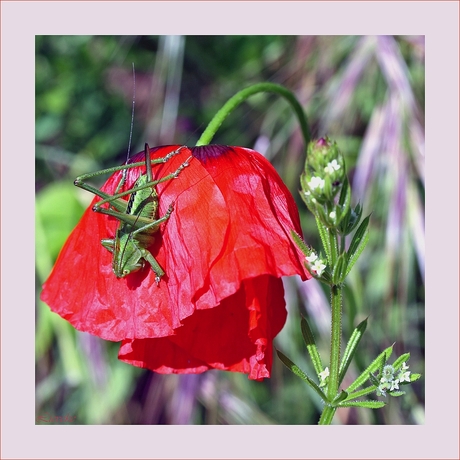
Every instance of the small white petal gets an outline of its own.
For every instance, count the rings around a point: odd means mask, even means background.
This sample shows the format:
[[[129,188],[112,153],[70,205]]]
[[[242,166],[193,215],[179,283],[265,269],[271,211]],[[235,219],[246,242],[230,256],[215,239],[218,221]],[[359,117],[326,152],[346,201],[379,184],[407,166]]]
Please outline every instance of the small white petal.
[[[323,179],[319,177],[316,176],[312,177],[312,178],[308,184],[308,186],[312,189],[318,188],[323,189],[325,183]]]
[[[321,380],[325,380],[330,374],[328,367],[327,367],[323,370],[325,371],[320,372],[319,377],[320,375]]]
[[[410,382],[410,371],[406,371],[406,372],[400,374],[399,376],[399,380],[400,382],[404,382],[405,381]]]
[[[315,261],[315,262],[312,266],[312,270],[315,271],[318,276],[321,276],[323,272],[326,267],[322,260],[319,259]]]
[[[340,165],[338,164],[337,160],[334,159],[333,161],[328,163],[328,164],[324,169],[325,172],[329,174],[331,174],[339,169],[340,169]]]

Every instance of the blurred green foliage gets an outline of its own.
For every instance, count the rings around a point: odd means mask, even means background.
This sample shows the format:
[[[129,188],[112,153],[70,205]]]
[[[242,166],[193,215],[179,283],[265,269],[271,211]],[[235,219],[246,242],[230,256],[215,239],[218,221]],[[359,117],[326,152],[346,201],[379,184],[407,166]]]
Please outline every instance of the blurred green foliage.
[[[130,132],[134,62],[135,68],[135,110],[132,153],[140,151],[145,141],[152,145],[179,143],[193,145],[216,111],[237,91],[253,83],[268,81],[283,84],[295,93],[307,113],[313,137],[329,136],[337,141],[346,159],[355,195],[364,205],[365,213],[372,213],[370,242],[346,285],[344,313],[344,338],[366,316],[371,317],[356,365],[350,372],[356,374],[385,348],[395,342],[395,354],[410,352],[412,372],[424,373],[424,78],[424,37],[206,36],[36,36],[36,254],[37,278],[36,337],[36,414],[75,415],[79,424],[317,424],[320,408],[314,395],[274,357],[273,377],[261,383],[249,381],[246,376],[214,371],[195,376],[159,375],[117,361],[118,345],[76,331],[39,300],[39,294],[61,247],[92,197],[71,185],[76,175],[120,164],[125,160]],[[223,125],[213,142],[254,148],[269,157],[298,202],[306,241],[320,249],[314,222],[296,193],[306,154],[297,122],[285,101],[263,94],[244,103]],[[327,293],[313,280],[302,285],[292,278],[285,281],[289,318],[275,345],[313,376],[300,330],[300,313],[309,317],[327,363],[329,312]],[[411,386],[406,397],[390,400],[387,407],[377,411],[349,409],[337,412],[336,424],[416,424],[424,422],[424,380]]]

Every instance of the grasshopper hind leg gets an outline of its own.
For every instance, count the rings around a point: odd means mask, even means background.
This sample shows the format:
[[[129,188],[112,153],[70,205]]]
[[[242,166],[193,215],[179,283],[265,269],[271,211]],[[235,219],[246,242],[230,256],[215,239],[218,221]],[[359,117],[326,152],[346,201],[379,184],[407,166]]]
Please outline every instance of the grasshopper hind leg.
[[[157,286],[159,285],[161,277],[165,275],[165,273],[159,264],[153,256],[148,250],[144,249],[142,252],[142,256],[150,265],[152,269],[155,274],[155,282]]]

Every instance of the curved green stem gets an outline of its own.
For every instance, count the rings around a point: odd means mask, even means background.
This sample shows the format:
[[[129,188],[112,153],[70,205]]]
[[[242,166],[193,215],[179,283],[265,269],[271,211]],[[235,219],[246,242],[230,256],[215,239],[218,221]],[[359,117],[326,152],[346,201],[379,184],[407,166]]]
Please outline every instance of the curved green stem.
[[[301,106],[292,92],[283,86],[272,83],[259,83],[251,86],[240,91],[230,98],[216,114],[198,140],[196,146],[206,145],[210,143],[215,134],[228,115],[237,107],[250,96],[260,92],[271,92],[276,93],[284,97],[289,102],[297,116],[300,124],[305,144],[305,149],[310,139],[310,135],[306,116]]]

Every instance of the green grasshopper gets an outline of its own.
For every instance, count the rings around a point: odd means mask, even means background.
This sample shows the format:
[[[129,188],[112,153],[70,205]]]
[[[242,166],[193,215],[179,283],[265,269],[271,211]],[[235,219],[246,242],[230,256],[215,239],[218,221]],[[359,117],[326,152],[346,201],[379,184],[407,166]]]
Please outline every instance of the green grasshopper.
[[[119,222],[115,237],[101,240],[101,245],[113,254],[112,268],[117,278],[122,278],[143,268],[146,260],[155,274],[155,280],[158,286],[161,278],[165,273],[159,264],[147,248],[151,246],[155,239],[155,235],[162,223],[168,220],[173,211],[175,202],[171,203],[164,217],[158,217],[159,201],[155,185],[178,177],[182,170],[189,165],[190,157],[174,172],[158,180],[153,180],[152,169],[152,164],[165,163],[180,152],[183,147],[178,148],[161,158],[151,159],[149,146],[145,143],[145,161],[115,167],[79,176],[74,181],[75,185],[104,199],[93,206],[93,211],[115,217]],[[123,170],[123,175],[115,191],[115,195],[110,195],[84,182],[96,176],[115,172]],[[145,165],[146,173],[140,175],[131,189],[118,193],[125,181],[127,169]],[[121,198],[127,195],[131,195],[128,201]],[[108,208],[101,207],[107,203],[111,206]]]

